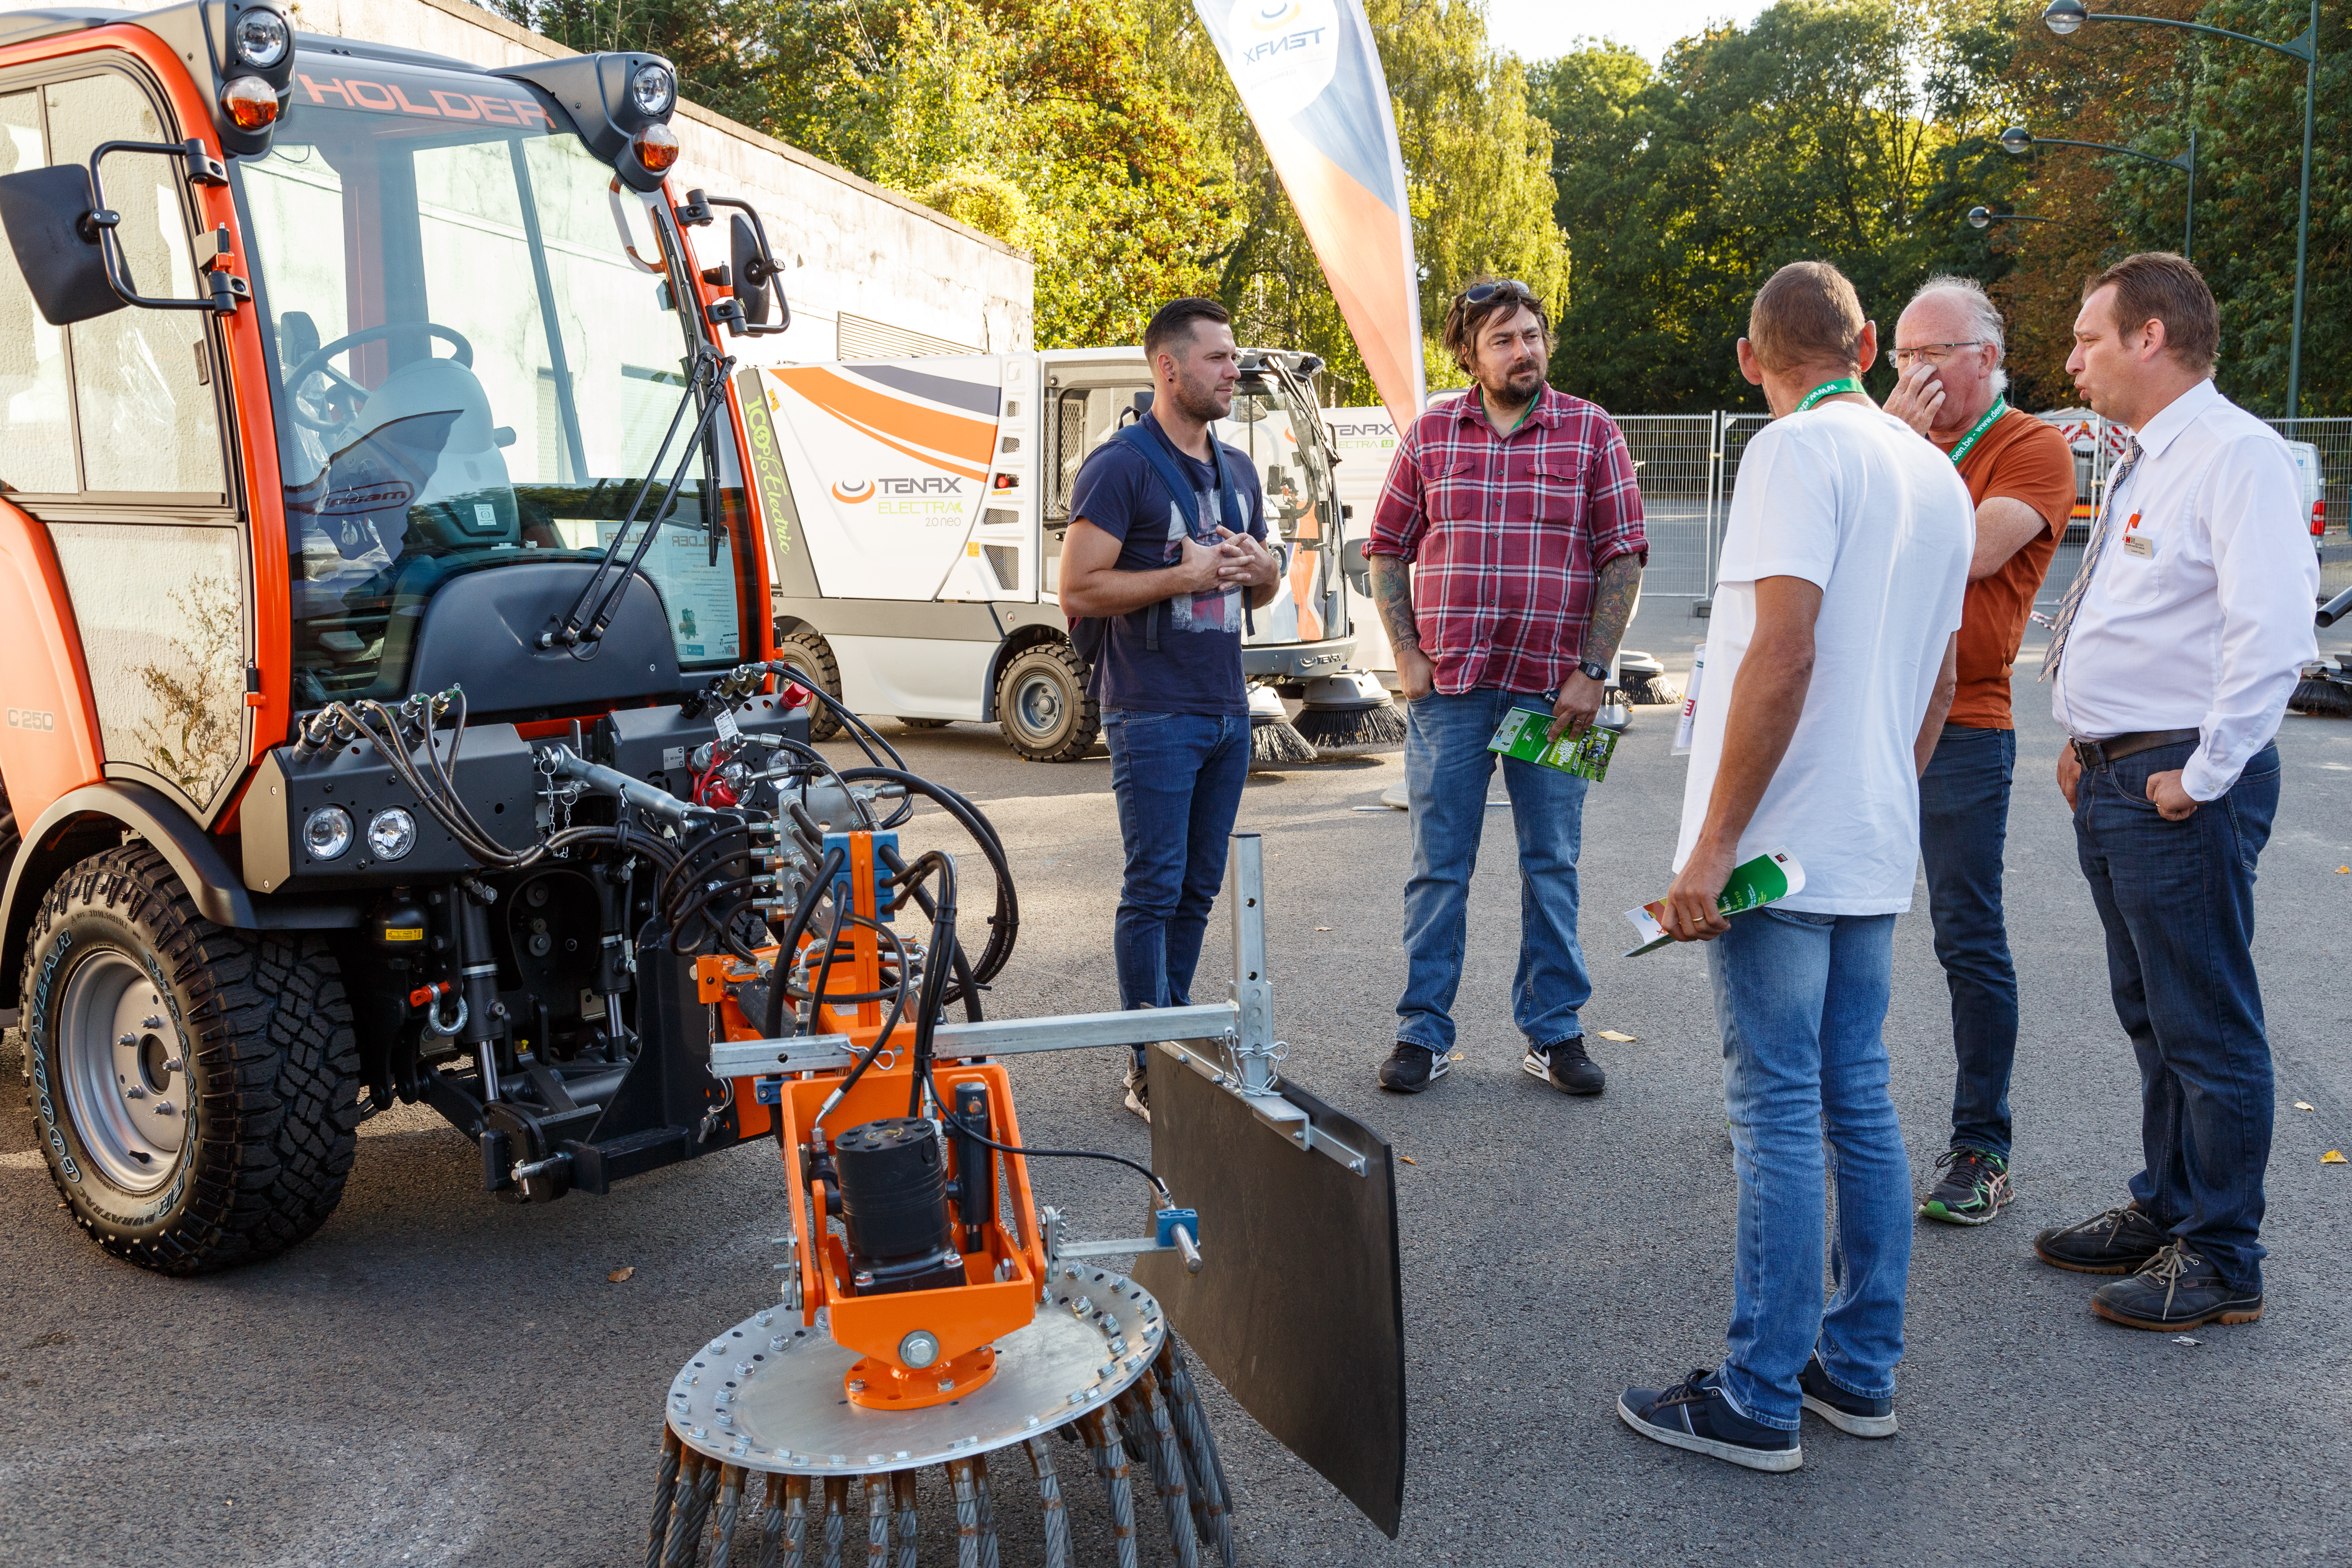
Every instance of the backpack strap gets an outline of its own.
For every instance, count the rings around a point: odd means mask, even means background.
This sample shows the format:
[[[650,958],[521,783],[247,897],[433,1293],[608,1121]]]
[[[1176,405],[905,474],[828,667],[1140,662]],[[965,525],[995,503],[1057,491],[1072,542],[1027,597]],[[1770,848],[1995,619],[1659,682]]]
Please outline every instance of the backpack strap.
[[[1141,457],[1160,477],[1190,534],[1192,519],[1198,515],[1198,491],[1180,471],[1173,458],[1173,445],[1155,427],[1148,431],[1139,420],[1115,431],[1110,439],[1119,441]],[[1211,431],[1209,444],[1225,528],[1238,536],[1248,531],[1238,490],[1223,459],[1223,447]],[[1147,607],[1146,647],[1158,651],[1158,625],[1162,601]],[[1245,594],[1243,599],[1245,635],[1255,634],[1254,614]]]

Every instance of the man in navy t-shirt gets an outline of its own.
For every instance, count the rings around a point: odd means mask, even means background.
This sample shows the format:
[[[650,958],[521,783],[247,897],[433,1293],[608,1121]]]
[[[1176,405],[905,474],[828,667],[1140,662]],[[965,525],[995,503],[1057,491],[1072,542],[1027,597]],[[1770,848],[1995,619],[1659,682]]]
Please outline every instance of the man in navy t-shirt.
[[[1250,724],[1240,650],[1248,608],[1266,605],[1276,595],[1281,567],[1266,546],[1261,482],[1245,454],[1212,439],[1209,424],[1229,415],[1239,376],[1239,355],[1226,310],[1214,300],[1187,297],[1162,307],[1148,324],[1143,347],[1155,388],[1152,406],[1130,437],[1107,441],[1088,457],[1076,479],[1060,566],[1060,601],[1066,616],[1105,621],[1089,685],[1101,706],[1127,865],[1115,926],[1115,954],[1123,1008],[1185,1005],[1251,757]],[[1140,1049],[1127,1070],[1127,1106],[1149,1121]]]

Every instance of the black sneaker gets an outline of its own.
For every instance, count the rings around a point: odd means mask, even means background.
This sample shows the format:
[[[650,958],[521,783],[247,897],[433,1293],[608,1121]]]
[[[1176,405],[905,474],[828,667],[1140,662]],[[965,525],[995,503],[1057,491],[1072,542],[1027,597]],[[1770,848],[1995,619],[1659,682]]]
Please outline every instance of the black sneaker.
[[[1149,1100],[1148,1075],[1144,1059],[1140,1055],[1133,1055],[1130,1058],[1123,1081],[1125,1091],[1124,1107],[1149,1123],[1151,1120]]]
[[[2249,1323],[2262,1317],[2263,1293],[2234,1289],[2223,1281],[2216,1267],[2176,1239],[2130,1278],[2100,1287],[2092,1299],[2093,1310],[2105,1319],[2131,1328],[2175,1332],[2215,1321],[2227,1325]]]
[[[1558,1041],[1546,1047],[1530,1047],[1522,1060],[1525,1071],[1567,1094],[1583,1096],[1601,1094],[1605,1083],[1605,1073],[1586,1053],[1583,1037],[1578,1036]]]
[[[1938,1158],[1937,1168],[1945,1173],[1917,1210],[1918,1216],[1960,1226],[1978,1226],[1990,1222],[2014,1195],[2006,1161],[2002,1157],[1969,1147],[1956,1147]]]
[[[1873,1399],[1852,1393],[1831,1381],[1816,1352],[1802,1369],[1800,1381],[1804,1408],[1820,1415],[1844,1433],[1866,1438],[1880,1438],[1894,1436],[1898,1429],[1891,1397]]]
[[[2034,1250],[2042,1261],[2059,1268],[2092,1274],[2120,1275],[2137,1273],[2168,1246],[2172,1239],[2135,1205],[2126,1205],[2067,1226],[2044,1230],[2034,1237]]]
[[[1445,1075],[1450,1068],[1450,1056],[1407,1042],[1399,1041],[1378,1072],[1381,1088],[1395,1092],[1416,1094],[1425,1089],[1437,1079]]]
[[[1754,1423],[1737,1412],[1714,1381],[1715,1372],[1700,1368],[1681,1383],[1664,1389],[1629,1388],[1621,1398],[1617,1407],[1622,1419],[1638,1433],[1666,1445],[1714,1457],[1750,1468],[1775,1472],[1795,1470],[1803,1463],[1799,1433]]]

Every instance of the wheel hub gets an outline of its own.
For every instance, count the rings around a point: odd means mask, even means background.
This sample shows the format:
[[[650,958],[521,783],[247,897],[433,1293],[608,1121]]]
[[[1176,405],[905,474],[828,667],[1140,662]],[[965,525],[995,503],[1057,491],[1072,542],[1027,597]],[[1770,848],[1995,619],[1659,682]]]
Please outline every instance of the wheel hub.
[[[1047,677],[1034,677],[1023,682],[1016,697],[1015,709],[1023,727],[1034,736],[1048,737],[1060,726],[1065,706],[1058,685]]]
[[[129,1193],[152,1193],[170,1178],[185,1141],[190,1108],[184,1045],[158,985],[127,953],[101,952],[82,962],[68,978],[58,1016],[58,1057],[68,1105],[88,1154],[110,1183]]]

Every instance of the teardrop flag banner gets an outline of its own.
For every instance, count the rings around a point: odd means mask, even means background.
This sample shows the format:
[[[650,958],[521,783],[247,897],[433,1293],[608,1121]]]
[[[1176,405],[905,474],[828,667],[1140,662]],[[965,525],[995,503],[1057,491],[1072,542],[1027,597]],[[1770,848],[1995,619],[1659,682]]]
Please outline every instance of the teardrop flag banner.
[[[1391,419],[1401,431],[1422,411],[1425,396],[1417,276],[1404,171],[1388,90],[1372,32],[1360,0],[1194,0],[1307,235]]]

